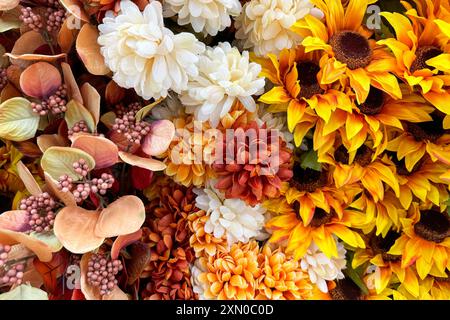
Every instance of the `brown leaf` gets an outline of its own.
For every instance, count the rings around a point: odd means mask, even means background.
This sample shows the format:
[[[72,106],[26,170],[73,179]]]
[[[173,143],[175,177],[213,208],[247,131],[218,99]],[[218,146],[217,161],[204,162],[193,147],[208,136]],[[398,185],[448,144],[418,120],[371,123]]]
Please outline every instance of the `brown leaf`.
[[[128,283],[129,285],[135,282],[140,276],[144,270],[146,266],[150,263],[151,256],[151,252],[150,247],[146,244],[140,241],[130,245],[130,251],[131,259],[127,263]]]
[[[50,64],[46,62],[38,62],[33,64],[23,71],[20,77],[20,86],[23,92],[29,96],[36,98],[46,98],[53,94],[61,85],[62,83],[61,75],[57,68]]]
[[[72,148],[77,148],[86,152],[92,156],[95,160],[96,165],[96,169],[100,169],[109,167],[115,164],[119,161],[118,156],[118,150],[117,145],[110,140],[103,137],[87,135],[80,135],[73,138]]]
[[[118,258],[120,253],[120,250],[123,248],[140,239],[142,235],[142,229],[139,229],[139,230],[133,233],[119,236],[114,240],[111,250],[111,257],[113,260]]]
[[[40,47],[45,45],[46,43],[40,33],[35,31],[30,31],[25,33],[14,43],[14,46],[10,53],[17,56],[33,53]],[[29,61],[20,59],[11,59],[11,63],[20,66],[21,68],[25,68],[33,62]]]
[[[81,29],[76,41],[76,49],[80,57],[88,71],[92,74],[97,75],[107,75],[110,71],[106,65],[103,57],[100,51],[100,45],[96,42],[99,35],[98,29],[94,26],[89,24],[85,24]]]
[[[106,100],[109,104],[114,105],[118,104],[120,102],[124,99],[125,95],[125,89],[121,87],[120,87],[112,80],[107,84],[105,94]]]
[[[65,63],[61,63],[62,73],[63,71],[64,83],[65,83],[67,87],[68,95],[69,99],[73,99],[80,103],[82,105],[84,104],[83,99],[80,91],[72,71],[70,65],[64,62]]]
[[[34,143],[30,141],[23,141],[21,142],[13,142],[14,147],[27,157],[32,158],[39,158],[42,154],[42,152],[38,146]]]
[[[17,164],[17,171],[28,192],[34,196],[38,196],[43,193],[39,185],[29,170],[22,162],[23,161],[19,161]]]

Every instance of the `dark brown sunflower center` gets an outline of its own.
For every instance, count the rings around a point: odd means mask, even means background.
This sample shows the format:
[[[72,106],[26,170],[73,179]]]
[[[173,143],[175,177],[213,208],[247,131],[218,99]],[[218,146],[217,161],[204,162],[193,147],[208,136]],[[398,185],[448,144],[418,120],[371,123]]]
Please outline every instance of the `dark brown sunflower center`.
[[[368,147],[366,145],[362,145],[357,151],[355,157],[355,162],[364,167],[370,164],[372,160],[373,151]]]
[[[431,121],[426,122],[418,123],[409,123],[411,122],[406,123],[406,130],[413,136],[416,141],[421,141],[428,140],[434,142],[447,132],[443,128],[441,122]]]
[[[339,162],[344,164],[348,164],[349,162],[349,156],[348,151],[345,147],[344,145],[341,145],[335,150],[334,155],[335,160]]]
[[[417,235],[426,240],[431,241],[438,243],[444,241],[446,237],[450,236],[450,219],[448,214],[444,213],[434,210],[427,210],[425,211],[421,211],[421,216],[419,221],[414,226],[414,230]]]
[[[320,66],[315,63],[311,61],[302,61],[297,63],[298,78],[301,88],[300,93],[300,97],[308,99],[314,95],[323,93],[323,89],[320,86],[317,80],[317,75],[320,70]]]
[[[342,31],[334,35],[333,35],[330,41],[330,45],[331,45],[336,58],[339,61],[346,64],[348,68],[352,70],[365,67],[369,64],[372,59],[373,52],[367,39],[362,35],[356,32],[352,31]]]
[[[316,189],[324,187],[327,183],[327,175],[326,171],[322,170],[323,171],[317,171],[309,168],[303,169],[299,163],[295,163],[293,170],[294,175],[290,182],[292,186],[298,189],[299,191],[314,192]]]
[[[336,287],[330,291],[331,298],[334,300],[360,300],[362,297],[362,292],[360,288],[350,279],[349,278],[345,278],[336,282]]]
[[[328,213],[324,210],[320,208],[315,208],[314,214],[312,219],[310,223],[310,226],[317,228],[331,221],[334,215],[334,212]]]
[[[369,94],[365,102],[357,106],[361,113],[368,115],[375,115],[380,113],[383,108],[384,103],[385,99],[383,91],[373,87],[370,88]]]
[[[419,47],[416,51],[416,58],[413,62],[410,69],[411,72],[416,72],[414,71],[424,69],[426,68],[430,69],[433,67],[427,66],[426,61],[435,57],[443,53],[439,48],[432,46],[422,46],[424,47]]]
[[[386,237],[378,236],[373,235],[370,240],[371,246],[375,253],[380,253],[385,261],[396,261],[398,260],[402,257],[393,255],[387,253],[394,244],[396,240],[400,237],[400,233],[391,230],[387,233]]]

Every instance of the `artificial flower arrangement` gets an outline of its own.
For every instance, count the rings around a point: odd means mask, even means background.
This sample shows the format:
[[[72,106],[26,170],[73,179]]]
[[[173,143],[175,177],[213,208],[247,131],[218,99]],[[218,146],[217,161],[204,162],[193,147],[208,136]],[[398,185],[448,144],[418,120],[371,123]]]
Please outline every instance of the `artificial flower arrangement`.
[[[450,6],[448,0],[377,1],[369,0],[1,0],[0,11],[0,299],[142,300],[147,299],[282,299],[297,300],[450,299],[450,219],[449,215],[450,155]]]

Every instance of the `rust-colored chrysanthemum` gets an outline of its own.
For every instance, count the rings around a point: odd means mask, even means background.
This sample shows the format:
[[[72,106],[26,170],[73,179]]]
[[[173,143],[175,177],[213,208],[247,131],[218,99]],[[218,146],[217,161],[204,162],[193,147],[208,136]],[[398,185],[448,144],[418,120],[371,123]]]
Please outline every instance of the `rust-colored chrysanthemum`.
[[[174,183],[161,187],[158,197],[153,200],[146,206],[147,216],[146,228],[144,230],[144,242],[150,243],[151,253],[150,264],[145,269],[145,274],[149,276],[147,285],[142,294],[144,298],[153,299],[193,299],[194,297],[190,280],[190,274],[189,265],[194,261],[194,251],[189,245],[189,239],[190,235],[187,223],[187,217],[191,212],[196,211],[194,202],[195,198],[191,188],[187,189]]]
[[[265,246],[261,251],[258,257],[258,261],[262,274],[258,279],[257,294],[255,298],[265,300],[294,300],[311,299],[313,296],[313,286],[309,279],[308,275],[303,272],[298,262],[292,259],[287,258],[285,254],[278,249],[272,251],[269,246]]]
[[[204,291],[203,295],[207,299],[234,300],[254,299],[256,295],[258,280],[262,274],[257,261],[259,249],[258,245],[256,241],[252,241],[246,244],[240,242],[233,245],[228,253],[220,252],[213,256],[199,258],[200,265],[204,271],[199,276],[199,281],[204,285]]]
[[[193,185],[199,187],[203,185],[207,179],[214,176],[214,172],[209,165],[213,162],[212,158],[215,150],[216,140],[215,136],[209,136],[206,133],[209,128],[208,124],[195,121],[192,116],[185,118],[178,118],[173,120],[176,130],[176,136],[169,147],[165,161],[167,167],[165,171],[166,175],[170,176],[174,181],[187,187]]]
[[[213,234],[207,233],[204,228],[206,223],[209,218],[204,210],[200,210],[200,211],[193,213],[188,216],[188,223],[190,230],[192,234],[190,238],[190,245],[194,250],[197,257],[199,257],[205,254],[211,255],[215,255],[217,251],[222,252],[227,251],[227,242],[225,234],[220,238],[216,238]]]
[[[268,198],[274,198],[279,196],[282,182],[287,181],[292,177],[291,161],[292,153],[286,146],[286,144],[279,135],[272,136],[273,131],[258,126],[256,122],[252,121],[247,126],[236,128],[233,141],[228,141],[229,137],[225,136],[223,146],[223,157],[219,157],[217,153],[213,169],[217,172],[219,179],[215,187],[225,193],[226,198],[239,198],[252,205],[259,203]]]

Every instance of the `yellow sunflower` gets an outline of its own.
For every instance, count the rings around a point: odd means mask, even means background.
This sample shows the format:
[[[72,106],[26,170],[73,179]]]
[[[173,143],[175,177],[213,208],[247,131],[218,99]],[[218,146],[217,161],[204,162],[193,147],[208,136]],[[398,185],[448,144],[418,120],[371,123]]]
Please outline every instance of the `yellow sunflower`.
[[[442,114],[438,112],[431,113],[432,120],[418,123],[407,122],[403,122],[404,131],[394,130],[391,131],[392,137],[388,141],[387,150],[396,152],[398,161],[404,159],[406,168],[410,173],[414,167],[425,154],[428,154],[433,162],[439,161],[445,164],[449,162],[450,156],[450,131],[443,128],[443,121]]]
[[[349,152],[345,146],[341,145],[330,153],[319,157],[319,161],[331,164],[333,178],[336,188],[340,188],[347,185],[356,183],[360,181],[363,187],[372,197],[375,202],[383,200],[386,187],[391,188],[399,197],[399,185],[395,175],[395,168],[393,164],[385,154],[375,159],[373,158],[374,154],[371,148],[364,144],[355,151]]]
[[[391,288],[386,288],[382,293],[378,293],[374,290],[369,289],[369,291],[365,293],[349,278],[345,278],[337,281],[331,281],[329,285],[329,293],[327,293],[330,300],[391,300],[392,292]]]
[[[381,90],[395,98],[400,99],[402,95],[397,79],[391,72],[397,68],[395,59],[385,46],[381,45],[374,40],[370,39],[371,33],[362,24],[367,6],[376,1],[364,0],[350,0],[345,10],[340,0],[311,0],[312,3],[325,13],[325,22],[311,16],[307,16],[293,25],[292,29],[296,32],[305,37],[302,43],[307,53],[319,50],[325,52],[319,63],[322,71],[321,84],[331,84],[338,81],[345,88],[350,88],[355,92],[358,103],[363,103],[366,99],[372,86]]]
[[[399,200],[404,209],[408,209],[415,197],[423,203],[430,203],[430,202],[436,206],[441,206],[449,197],[447,190],[448,186],[448,181],[444,179],[448,169],[448,165],[431,161],[430,156],[425,156],[415,164],[411,171],[406,168],[404,159],[399,161],[395,155],[390,158],[396,166],[396,177],[398,180],[400,187],[400,193]]]
[[[337,244],[337,238],[339,238],[350,246],[364,248],[365,246],[364,242],[360,235],[350,228],[361,225],[365,217],[361,213],[350,210],[343,210],[341,218],[333,210],[329,213],[317,207],[309,224],[305,226],[302,220],[294,210],[289,208],[288,203],[280,204],[278,199],[278,214],[270,219],[266,225],[266,229],[272,234],[268,242],[279,245],[286,246],[286,253],[293,256],[297,260],[302,258],[313,241],[319,248],[323,252],[329,257],[338,257]],[[276,210],[273,206],[268,206]]]
[[[429,276],[423,280],[419,280],[419,292],[418,296],[415,296],[410,293],[402,283],[393,294],[394,300],[448,300],[450,296],[450,282],[446,279],[441,279]]]
[[[352,262],[352,267],[356,268],[368,262],[375,266],[375,271],[367,276],[366,280],[369,282],[377,294],[381,293],[392,283],[399,283],[404,286],[407,291],[415,297],[419,296],[419,280],[413,268],[401,268],[401,255],[393,255],[388,253],[390,249],[401,235],[401,233],[391,230],[385,235],[376,235],[374,232],[367,237],[367,249],[356,249]]]
[[[366,234],[370,233],[374,228],[376,236],[382,235],[384,237],[392,230],[398,231],[401,230],[401,219],[406,217],[407,213],[401,206],[399,201],[395,194],[389,189],[385,194],[383,201],[376,201],[369,195],[365,192],[363,192],[357,197],[355,201],[350,204],[349,207],[355,210],[365,213],[365,223],[359,228]]]
[[[337,109],[351,111],[351,105],[350,101],[346,94],[337,90],[330,84],[321,84],[321,78],[326,75],[321,71],[319,64],[320,60],[320,52],[309,53],[305,53],[304,48],[300,46],[295,49],[284,49],[277,58],[274,54],[268,54],[268,58],[262,58],[254,57],[253,60],[259,63],[262,67],[261,75],[269,79],[275,85],[272,89],[260,97],[259,101],[270,105],[269,110],[273,112],[287,111],[288,126],[289,130],[294,133],[295,142],[298,147],[301,143],[303,137],[315,124],[317,114],[325,118],[329,118],[330,114]]]
[[[420,210],[418,206],[414,202],[410,209],[410,217],[401,219],[403,230],[403,234],[397,239],[395,243],[388,252],[388,254],[397,255],[402,255],[401,268],[408,268],[414,265],[420,278],[423,279],[429,274],[438,277],[447,278],[446,270],[450,270],[450,218],[448,214],[433,208],[429,210]]]
[[[393,69],[400,78],[413,88],[418,88],[422,95],[427,100],[447,116],[444,124],[445,128],[450,128],[450,105],[447,103],[450,98],[450,93],[448,87],[450,84],[450,49],[449,45],[450,35],[449,21],[447,15],[447,21],[436,19],[434,12],[434,8],[440,8],[439,2],[428,0],[416,2],[421,5],[421,12],[429,17],[423,17],[413,8],[409,5],[410,9],[406,13],[407,16],[397,13],[382,12],[382,16],[386,18],[395,31],[396,38],[390,38],[378,41],[379,44],[385,45],[391,49],[396,59],[397,68]]]

